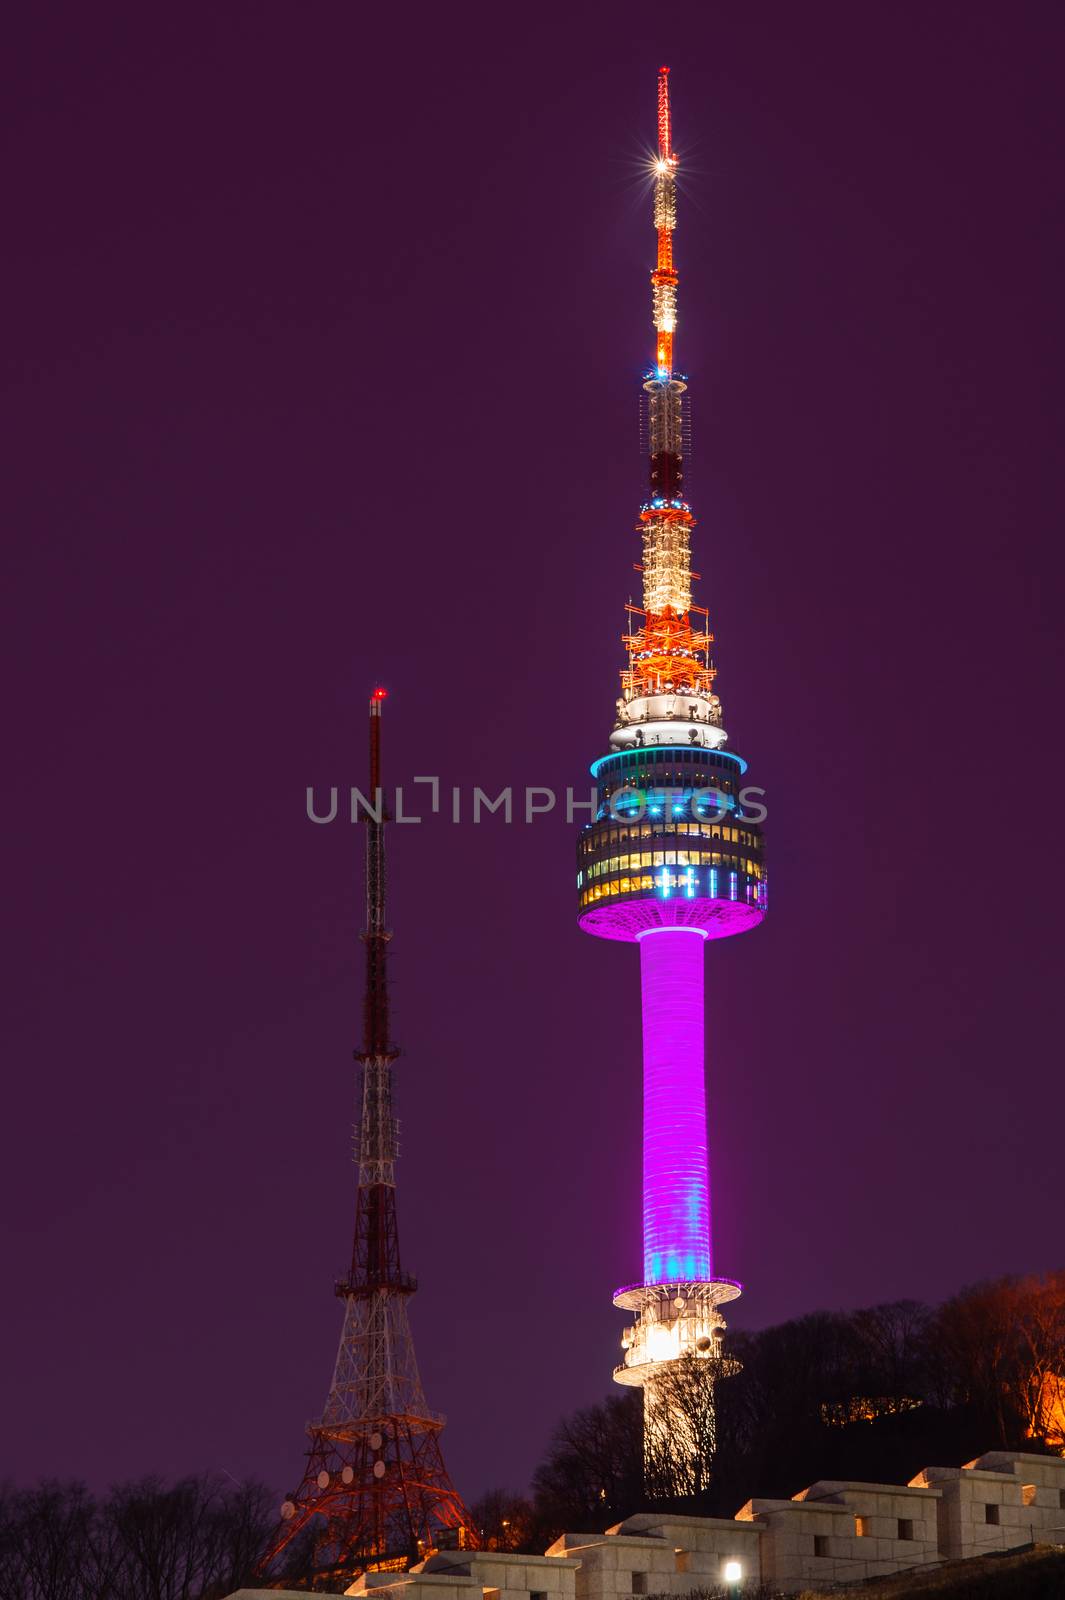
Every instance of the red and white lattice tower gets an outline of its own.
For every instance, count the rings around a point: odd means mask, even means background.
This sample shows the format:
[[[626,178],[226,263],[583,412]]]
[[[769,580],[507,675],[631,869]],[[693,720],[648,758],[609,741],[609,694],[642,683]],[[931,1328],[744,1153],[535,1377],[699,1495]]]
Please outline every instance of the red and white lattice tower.
[[[282,1504],[280,1525],[259,1570],[275,1579],[285,1573],[285,1554],[311,1560],[317,1579],[351,1579],[367,1569],[405,1568],[443,1543],[473,1544],[469,1515],[446,1471],[439,1442],[445,1418],[427,1407],[408,1320],[408,1302],[417,1285],[401,1267],[396,1206],[397,1123],[393,1113],[392,1068],[398,1052],[390,1037],[386,959],[391,936],[386,923],[384,826],[388,819],[381,787],[381,725],[384,690],[375,690],[370,703],[370,806],[363,818],[366,834],[366,929],[362,936],[366,954],[363,1043],[354,1058],[361,1064],[362,1107],[358,1138],[358,1183],[353,1251],[349,1276],[335,1286],[344,1306],[344,1320],[332,1381],[321,1417],[308,1424],[309,1446],[302,1483]]]

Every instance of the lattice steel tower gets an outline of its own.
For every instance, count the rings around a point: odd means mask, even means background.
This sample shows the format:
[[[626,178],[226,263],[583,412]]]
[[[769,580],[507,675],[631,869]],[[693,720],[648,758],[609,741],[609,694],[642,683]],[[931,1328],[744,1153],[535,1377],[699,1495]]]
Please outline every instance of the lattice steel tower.
[[[623,1337],[624,1359],[613,1374],[619,1383],[643,1387],[647,1462],[664,1452],[682,1455],[690,1430],[662,1381],[672,1365],[687,1355],[713,1362],[714,1377],[735,1367],[723,1353],[724,1320],[718,1307],[740,1294],[740,1284],[715,1276],[712,1262],[704,1053],[704,948],[706,941],[741,933],[763,921],[767,905],[761,830],[740,797],[744,760],[727,750],[706,609],[692,604],[691,533],[695,521],[684,493],[687,385],[673,365],[678,279],[673,256],[678,161],[673,149],[668,67],[658,77],[658,153],[653,168],[657,262],[651,277],[656,344],[654,365],[644,379],[650,490],[641,511],[643,605],[628,608],[627,657],[609,752],[591,765],[598,792],[598,813],[578,840],[579,926],[600,938],[637,942],[640,951],[644,1072],[643,1179],[643,1283],[616,1291],[614,1304],[635,1316]]]
[[[468,1514],[445,1469],[439,1441],[445,1418],[427,1407],[418,1370],[406,1307],[417,1281],[401,1268],[396,1206],[397,1123],[393,1113],[392,1068],[398,1052],[391,1040],[386,962],[391,935],[386,920],[384,827],[388,819],[381,786],[381,727],[384,690],[375,690],[370,703],[370,808],[361,815],[366,831],[365,987],[362,1049],[354,1053],[361,1066],[362,1103],[358,1139],[358,1185],[350,1275],[335,1288],[344,1305],[344,1320],[332,1383],[321,1417],[307,1425],[310,1442],[302,1483],[282,1504],[280,1527],[261,1567],[264,1572],[284,1571],[283,1551],[306,1529],[318,1576],[354,1578],[363,1569],[403,1567],[428,1555],[441,1542],[473,1542]]]

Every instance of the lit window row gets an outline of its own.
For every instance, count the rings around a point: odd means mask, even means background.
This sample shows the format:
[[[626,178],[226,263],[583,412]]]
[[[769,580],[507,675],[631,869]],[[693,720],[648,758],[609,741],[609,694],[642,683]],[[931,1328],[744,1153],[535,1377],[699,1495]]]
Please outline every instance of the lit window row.
[[[583,908],[601,901],[631,894],[660,898],[704,898],[743,901],[764,910],[767,905],[767,885],[764,879],[757,881],[738,872],[713,867],[701,872],[690,866],[686,869],[671,872],[664,866],[656,872],[625,876],[607,883],[590,885],[579,894],[579,905]]]
[[[760,862],[734,858],[730,855],[723,856],[720,851],[688,850],[659,850],[625,854],[594,862],[585,869],[587,880],[614,875],[619,872],[677,866],[728,866],[735,862],[735,868],[756,879],[762,876],[763,869]]]
[[[759,837],[748,830],[718,823],[664,820],[660,821],[646,821],[606,828],[598,828],[581,837],[582,854],[590,855],[603,849],[629,842],[662,837],[665,832],[672,836],[706,838],[741,845],[748,849],[757,849],[762,841]]]

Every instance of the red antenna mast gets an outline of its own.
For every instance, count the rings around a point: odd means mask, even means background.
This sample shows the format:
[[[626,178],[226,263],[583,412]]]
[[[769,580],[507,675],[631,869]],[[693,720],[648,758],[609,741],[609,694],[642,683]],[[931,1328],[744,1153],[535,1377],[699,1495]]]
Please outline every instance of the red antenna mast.
[[[354,1053],[360,1065],[362,1100],[357,1152],[359,1177],[350,1275],[335,1288],[344,1305],[344,1320],[332,1383],[321,1417],[307,1425],[310,1444],[301,1485],[284,1500],[279,1527],[259,1570],[275,1579],[286,1576],[284,1553],[301,1533],[311,1545],[315,1577],[349,1582],[366,1569],[403,1569],[443,1544],[474,1544],[468,1512],[447,1474],[439,1442],[445,1418],[429,1410],[423,1394],[406,1308],[417,1282],[401,1268],[396,1201],[397,1123],[392,1110],[392,1068],[399,1052],[390,1039],[386,952],[392,937],[386,917],[385,827],[389,820],[381,784],[381,729],[385,690],[374,689],[369,706],[370,809],[362,819],[366,832],[365,982],[362,1047]]]

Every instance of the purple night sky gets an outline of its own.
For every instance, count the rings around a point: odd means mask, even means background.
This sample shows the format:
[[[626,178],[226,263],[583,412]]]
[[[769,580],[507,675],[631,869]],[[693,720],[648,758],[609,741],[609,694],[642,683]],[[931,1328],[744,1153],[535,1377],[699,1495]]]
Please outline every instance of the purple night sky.
[[[726,727],[767,793],[771,913],[764,928],[706,949],[715,1268],[747,1284],[733,1327],[904,1296],[934,1299],[991,1274],[1062,1267],[1060,986],[1062,722],[1062,8],[1048,4],[457,6],[67,4],[11,14],[4,91],[7,801],[3,1448],[0,1475],[113,1478],[214,1468],[289,1487],[332,1372],[354,1206],[352,1049],[360,1029],[361,832],[306,821],[304,788],[363,780],[367,690],[387,684],[386,773],[460,784],[581,786],[610,729],[644,477],[637,432],[639,377],[652,352],[648,280],[655,244],[642,162],[654,139],[655,70],[670,62],[680,168],[678,365],[693,379],[695,562],[715,632]],[[425,823],[390,831],[403,1261],[421,1280],[412,1318],[428,1400],[448,1414],[445,1457],[462,1492],[526,1483],[558,1416],[607,1392],[623,1323],[610,1294],[640,1273],[640,985],[637,947],[583,936],[576,927],[574,829],[557,815],[531,825]]]

